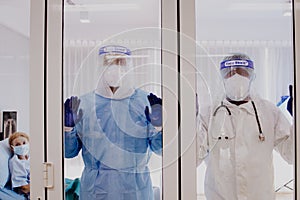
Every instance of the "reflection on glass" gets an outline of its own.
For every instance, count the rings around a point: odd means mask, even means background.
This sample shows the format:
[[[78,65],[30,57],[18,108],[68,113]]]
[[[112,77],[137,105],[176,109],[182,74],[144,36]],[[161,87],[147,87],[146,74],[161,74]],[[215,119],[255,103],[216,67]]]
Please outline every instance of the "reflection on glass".
[[[0,120],[1,125],[0,136],[0,199],[20,199],[29,196],[30,185],[29,146],[28,146],[30,134],[29,129],[29,118],[30,114],[29,109],[29,46],[30,36],[29,32],[30,28],[30,0],[17,0],[15,1],[1,1],[0,12],[0,89],[1,93],[0,106],[1,115]],[[25,173],[18,173],[20,171]]]
[[[128,10],[118,9],[118,2],[112,2],[111,6],[105,10],[107,4],[96,3],[92,1],[80,5],[81,10],[76,7],[77,1],[66,1],[65,11],[64,68],[64,95],[65,101],[64,105],[65,127],[64,137],[65,143],[64,149],[65,155],[65,193],[66,199],[72,198],[89,199],[119,199],[138,200],[142,199],[157,200],[161,198],[161,165],[162,137],[160,77],[160,63],[159,2],[145,3],[134,6],[129,6]],[[142,27],[138,24],[124,23],[129,19],[137,15],[142,11],[136,8],[146,9],[147,5],[157,9],[154,17],[157,28],[149,29]],[[79,17],[81,21],[75,22],[75,15]],[[74,30],[82,32],[74,36]],[[122,15],[122,21],[120,17],[120,11]],[[109,19],[109,21],[100,19]]]
[[[289,90],[293,85],[292,19],[283,13],[290,11],[290,3],[271,5],[269,1],[239,2],[235,1],[219,2],[211,9],[211,1],[202,0],[197,3],[197,39],[198,43],[197,54],[197,91],[199,102],[198,129],[198,155],[197,182],[198,199],[287,199],[293,199],[293,128],[292,103]],[[277,25],[273,25],[272,21],[280,22],[280,32]]]

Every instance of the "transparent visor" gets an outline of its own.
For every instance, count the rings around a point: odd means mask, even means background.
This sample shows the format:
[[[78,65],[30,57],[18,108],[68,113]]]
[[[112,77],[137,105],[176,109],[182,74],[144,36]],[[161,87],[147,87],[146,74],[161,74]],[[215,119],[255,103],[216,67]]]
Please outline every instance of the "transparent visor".
[[[220,67],[221,69],[221,74],[224,79],[225,79],[229,78],[236,74],[246,77],[250,79],[253,75],[254,72],[253,63],[251,60],[232,60],[228,61],[224,61],[222,62]]]
[[[129,66],[130,60],[128,56],[127,55],[115,54],[110,53],[102,56],[100,56],[100,60],[102,60],[102,63],[104,67],[110,66],[114,65],[123,67],[125,68]]]
[[[109,82],[104,80],[105,76],[108,79],[112,79],[114,83],[121,78],[122,82],[126,78],[127,81],[132,80],[128,77],[129,71],[132,65],[131,52],[126,48],[122,48],[118,46],[110,46],[100,47],[96,46],[98,47],[93,48],[82,61],[79,68],[76,71],[76,75],[73,86],[69,87],[70,92],[79,96],[95,90],[100,86],[100,82]],[[124,75],[126,72],[126,77]]]
[[[127,48],[120,46],[107,46],[99,49],[98,57],[99,67],[100,72],[99,81],[102,79],[102,82],[112,87],[121,87],[128,86],[126,87],[132,86],[132,76],[130,72],[132,64],[131,53]]]

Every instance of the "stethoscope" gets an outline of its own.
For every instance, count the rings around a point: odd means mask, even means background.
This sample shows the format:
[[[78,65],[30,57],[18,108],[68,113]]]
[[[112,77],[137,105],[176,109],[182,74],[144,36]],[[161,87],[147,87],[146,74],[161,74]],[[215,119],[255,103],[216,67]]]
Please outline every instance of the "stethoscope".
[[[258,116],[256,107],[254,102],[252,100],[251,102],[255,113],[256,119],[256,120],[259,132],[259,139],[262,143],[265,139],[265,137],[262,131],[260,123]],[[213,117],[215,117],[217,113],[220,108],[224,108],[226,109],[228,114],[230,115],[228,116],[231,116],[231,112],[227,105],[224,104],[222,100],[221,102],[221,106],[220,104],[215,110],[213,114]]]

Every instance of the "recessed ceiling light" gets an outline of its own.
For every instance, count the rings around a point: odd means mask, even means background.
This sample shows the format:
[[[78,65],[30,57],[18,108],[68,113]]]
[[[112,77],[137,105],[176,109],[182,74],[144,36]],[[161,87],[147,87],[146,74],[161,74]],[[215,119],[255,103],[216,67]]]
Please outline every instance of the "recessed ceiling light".
[[[89,15],[88,11],[80,11],[80,22],[83,23],[90,23]]]

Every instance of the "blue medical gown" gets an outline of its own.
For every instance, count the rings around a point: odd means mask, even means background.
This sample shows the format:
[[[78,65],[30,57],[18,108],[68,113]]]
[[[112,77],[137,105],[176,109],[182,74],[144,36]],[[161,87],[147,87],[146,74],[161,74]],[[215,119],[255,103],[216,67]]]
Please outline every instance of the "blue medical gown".
[[[81,121],[75,125],[73,131],[65,133],[65,158],[71,158],[77,156],[81,149],[85,166],[81,178],[80,199],[84,200],[86,199],[90,200],[94,199],[101,200],[153,200],[152,185],[149,170],[147,166],[152,152],[161,154],[162,148],[162,133],[157,131],[146,119],[144,112],[146,106],[149,106],[147,95],[143,90],[136,90],[131,96],[121,99],[112,99],[101,96],[93,92],[82,96],[80,106],[84,113]]]

